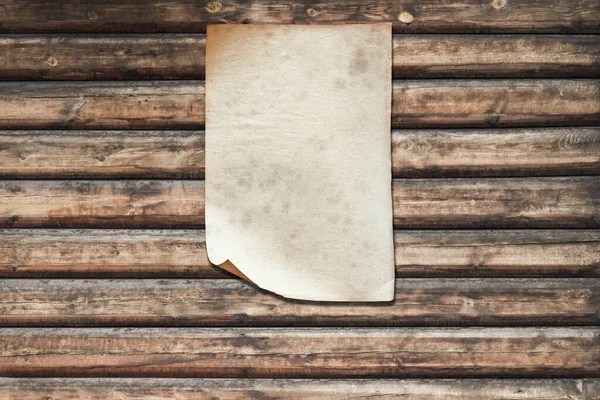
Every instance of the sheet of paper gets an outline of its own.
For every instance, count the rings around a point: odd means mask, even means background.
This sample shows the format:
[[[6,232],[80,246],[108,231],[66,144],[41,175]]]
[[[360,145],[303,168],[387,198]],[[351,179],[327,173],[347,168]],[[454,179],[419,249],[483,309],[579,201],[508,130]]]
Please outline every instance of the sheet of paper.
[[[211,262],[237,274],[265,289],[290,298],[326,301],[390,301],[394,294],[394,261],[392,215],[390,135],[392,37],[390,24],[364,25],[209,25],[207,35],[206,76],[206,230],[207,250]]]

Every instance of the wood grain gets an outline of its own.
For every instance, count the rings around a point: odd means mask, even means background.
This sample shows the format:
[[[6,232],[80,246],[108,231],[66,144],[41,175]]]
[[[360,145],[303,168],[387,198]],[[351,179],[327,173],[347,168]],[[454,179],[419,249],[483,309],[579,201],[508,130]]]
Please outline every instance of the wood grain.
[[[210,264],[206,253],[204,230],[89,230],[62,229],[58,230],[0,229],[0,278],[232,278],[233,276]],[[395,231],[395,254],[396,274],[397,278],[460,277],[600,277],[600,230],[508,230],[488,231],[484,230],[426,231]]]
[[[80,0],[69,1],[68,6],[62,1],[49,2],[41,0],[5,0],[0,18],[1,32],[204,32],[207,23],[302,23],[391,22],[395,32],[417,32],[468,33],[472,32],[593,33],[600,32],[597,22],[600,8],[596,0],[550,0],[541,4],[535,0],[481,2],[477,0],[466,0],[458,3],[429,0],[410,2],[402,0],[384,0],[370,1],[368,5],[359,0],[329,1],[314,3],[289,0],[274,3],[268,0],[239,1],[235,0],[204,1],[180,0],[165,3],[157,0],[104,1]]]
[[[600,120],[600,80],[424,80],[406,81],[398,80],[393,83],[392,126],[402,128],[453,127],[537,126],[596,125]]]
[[[600,128],[596,127],[582,128],[485,129],[477,130],[398,130],[392,132],[392,163],[394,178],[419,177],[426,178],[480,176],[532,176],[600,174]]]
[[[399,128],[544,126],[593,125],[600,123],[600,80],[575,79],[571,80],[417,80],[395,81],[393,86],[392,125]],[[0,129],[200,129],[204,123],[204,81],[147,81],[143,82],[0,82]]]
[[[204,222],[204,181],[139,181],[1,181],[0,186],[0,227],[53,227],[58,228],[85,227],[133,228],[137,227],[168,228],[201,226]]]
[[[393,181],[394,226],[400,228],[600,228],[600,177],[551,178],[407,179]],[[0,181],[0,228],[200,228],[204,222],[204,182],[199,180],[176,181],[137,181]]]
[[[567,399],[596,400],[600,387],[600,379],[577,379],[509,380],[472,379],[462,380],[376,380],[356,379],[350,380],[330,379],[304,379],[300,380],[246,379],[165,379],[141,378],[135,379],[117,378],[0,378],[0,397],[19,399],[51,399],[71,400],[84,398],[88,400],[120,400],[132,398],[139,400],[174,399],[183,400],[213,400],[219,398],[234,400],[262,400],[266,399],[305,400],[329,399],[334,400],[369,400],[375,398],[379,400],[409,399],[414,400],[430,400],[436,398],[452,400],[529,400],[563,400]]]
[[[367,306],[361,303],[338,304],[296,301],[280,297],[258,289],[250,283],[239,280],[47,280],[5,280],[0,288],[0,325],[29,327],[164,326],[366,326],[454,326],[545,325],[549,326],[574,325],[600,325],[600,279],[529,279],[400,279],[396,281],[396,292],[394,301]]]
[[[203,79],[205,68],[205,35],[195,34],[95,35],[42,34],[38,35],[0,35],[0,80],[100,80],[149,79]],[[492,77],[516,78],[523,77],[598,77],[600,73],[600,49],[597,36],[589,35],[405,35],[394,35],[393,50],[393,76],[397,78],[437,78]]]
[[[573,228],[600,227],[600,179],[595,177],[566,177],[564,178],[531,178],[431,179],[414,179],[394,180],[393,191],[394,225],[399,228],[548,228],[552,227]]]
[[[393,76],[400,78],[468,78],[487,77],[491,78],[514,77],[598,77],[600,73],[600,48],[598,36],[585,35],[395,35],[393,45]]]
[[[163,178],[204,178],[204,131],[79,131],[0,131],[0,177],[10,179],[26,178],[47,179],[69,179],[92,178],[99,179],[150,178],[154,179]],[[600,128],[597,133],[600,139]]]
[[[71,35],[67,34],[53,35],[0,35],[0,75],[2,80],[108,80],[163,79],[203,79],[205,66],[205,35],[183,35],[179,34],[157,35],[148,34],[140,35]]]
[[[487,129],[481,130],[392,130],[392,174],[398,178],[430,177],[503,176],[534,176],[600,174],[600,127],[579,127],[572,128]],[[75,179],[174,178],[204,178],[204,131],[28,131],[0,131],[0,178],[15,179]]]
[[[40,83],[22,82],[0,83],[0,129],[60,129],[65,128],[100,129],[198,129],[204,125],[204,83],[196,81],[146,81],[142,82],[45,82]]]
[[[0,329],[2,352],[0,359],[0,374],[5,377],[59,377],[63,376],[160,377],[282,378],[347,377],[391,378],[408,377],[420,378],[497,377],[553,377],[592,378],[600,375],[600,329],[596,327],[582,328],[390,328],[386,329],[284,328],[153,328],[96,328],[88,329],[74,328],[48,329],[8,328]]]

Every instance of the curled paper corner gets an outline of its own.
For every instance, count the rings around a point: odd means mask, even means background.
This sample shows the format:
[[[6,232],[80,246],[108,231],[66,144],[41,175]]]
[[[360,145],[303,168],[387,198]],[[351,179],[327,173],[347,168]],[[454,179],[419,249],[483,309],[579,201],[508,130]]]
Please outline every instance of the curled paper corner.
[[[222,263],[217,265],[218,267],[251,283],[255,285],[257,284],[254,282],[249,278],[239,269],[229,260],[227,260]]]

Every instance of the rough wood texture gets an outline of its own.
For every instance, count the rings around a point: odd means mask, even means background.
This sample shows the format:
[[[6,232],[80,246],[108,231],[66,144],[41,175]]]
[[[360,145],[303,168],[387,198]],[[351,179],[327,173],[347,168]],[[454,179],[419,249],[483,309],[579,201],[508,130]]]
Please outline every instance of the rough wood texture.
[[[393,180],[394,225],[398,228],[576,228],[600,228],[600,177],[570,177],[566,178],[543,178],[417,179]],[[167,228],[201,227],[204,222],[204,181],[0,181],[0,228]]]
[[[0,35],[0,80],[11,80],[179,79],[203,79],[205,66],[205,36],[189,34],[141,35],[47,35]],[[545,35],[541,36],[525,35],[395,35],[394,39],[393,76],[397,78],[526,77],[596,77],[600,75],[600,47],[596,35]]]
[[[150,227],[186,227],[201,226],[204,222],[204,181],[1,181],[0,186],[0,227],[53,227],[57,228],[80,227],[106,227],[117,228]]]
[[[87,178],[103,179],[146,178],[204,178],[204,132],[198,131],[0,131],[0,177],[9,179],[22,178],[52,179]],[[600,128],[598,134],[600,143]]]
[[[497,176],[514,176],[600,174],[600,127],[576,128],[487,129],[475,130],[398,130],[392,132],[392,157],[393,173],[395,177],[432,177]]]
[[[564,227],[571,228],[600,227],[600,177],[569,177],[567,178],[535,178],[429,179],[414,179],[394,180],[393,200],[394,212],[394,225],[399,228],[512,228],[516,227],[537,228]]]
[[[198,129],[204,125],[204,83],[200,81],[149,81],[145,82],[82,82],[4,83],[0,84],[0,129],[59,129],[63,128],[102,129]]]
[[[51,230],[7,229],[0,231],[0,278],[233,278],[221,269],[211,265],[206,254],[203,230]],[[450,277],[600,277],[600,230],[558,230],[538,231],[534,230],[466,231],[409,231],[395,231],[396,277],[401,278]]]
[[[547,128],[468,130],[397,130],[392,132],[392,171],[394,177],[513,176],[600,174],[600,127],[580,127],[576,128]],[[113,178],[202,178],[204,174],[204,132],[200,131],[0,131],[0,178],[53,179],[86,178],[96,179]]]
[[[290,300],[259,290],[252,284],[239,280],[43,280],[5,280],[0,288],[0,325],[37,327],[60,326],[82,327],[87,326],[301,326],[432,326],[466,325],[474,326],[525,325],[600,325],[600,279],[400,279],[396,281],[396,292],[394,301],[369,307],[359,303],[336,304]]]
[[[600,80],[431,80],[403,81],[393,81],[392,126],[397,127],[408,128],[445,127],[544,126],[593,125],[600,123]]]
[[[88,400],[121,400],[133,398],[137,400],[174,399],[183,400],[212,400],[220,398],[231,400],[260,400],[271,399],[294,400],[351,400],[390,400],[399,399],[422,400],[442,399],[455,400],[534,400],[567,400],[571,399],[586,400],[597,400],[597,395],[600,391],[600,379],[491,380],[487,379],[469,380],[368,380],[361,379],[347,380],[308,380],[234,379],[179,379],[75,378],[0,378],[0,397],[24,400],[52,399],[71,400],[84,398]]]
[[[98,36],[94,35],[0,35],[0,80],[66,80],[113,79],[117,80],[136,79],[200,79],[204,78],[205,60],[205,35],[150,35],[123,35],[119,36],[107,35]]]
[[[0,16],[0,31],[5,32],[193,32],[204,31],[207,23],[302,23],[391,22],[395,32],[427,32],[460,33],[478,32],[599,33],[598,19],[600,7],[596,0],[549,0],[541,4],[535,0],[495,0],[491,1],[467,0],[458,3],[429,0],[410,2],[403,0],[373,0],[367,5],[361,0],[327,1],[316,3],[290,0],[274,2],[267,0],[238,1],[234,0],[204,1],[178,0],[165,3],[160,1],[132,0],[125,2],[112,0],[100,3],[92,0],[59,1],[27,0],[3,0],[3,12]]]
[[[227,328],[217,329],[205,328],[137,329],[133,328],[49,329],[0,328],[2,352],[0,359],[0,375],[7,377],[73,376],[166,377],[245,377],[250,378],[271,377],[292,378],[329,377],[428,377],[574,377],[579,378],[598,377],[600,373],[600,328],[422,328],[354,329],[284,328]]]
[[[29,83],[5,82],[0,84],[0,129],[165,129],[199,129],[204,123],[204,81],[149,81],[145,82],[39,82]],[[457,127],[590,125],[600,124],[600,80],[581,80],[423,80],[394,82],[392,109],[392,125],[400,128]]]
[[[400,78],[422,78],[500,77],[598,77],[600,73],[600,40],[597,36],[567,35],[562,36],[554,35],[413,35],[396,35],[394,39],[393,76]]]
[[[581,230],[554,230],[538,231],[532,230],[462,231],[447,231],[434,230],[430,231],[395,231],[396,277],[404,277],[511,276],[600,276],[600,231]]]

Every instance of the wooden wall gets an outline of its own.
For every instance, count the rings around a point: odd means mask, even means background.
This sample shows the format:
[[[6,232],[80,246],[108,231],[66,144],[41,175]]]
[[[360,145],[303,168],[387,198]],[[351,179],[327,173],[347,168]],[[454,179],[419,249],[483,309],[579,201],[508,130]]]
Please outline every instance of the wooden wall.
[[[428,0],[310,1],[80,0],[2,0],[0,10],[0,399],[141,399],[390,398],[425,399],[599,399],[600,393],[600,2],[596,0]],[[396,299],[392,302],[371,305],[314,303],[288,300],[266,293],[212,266],[207,259],[204,238],[204,31],[207,23],[355,23],[389,21],[394,27],[392,136],[396,270]]]

